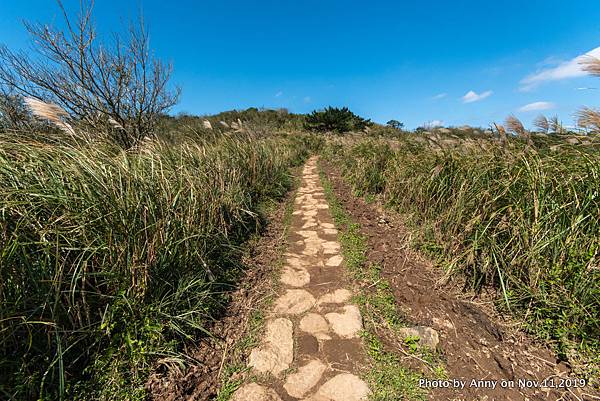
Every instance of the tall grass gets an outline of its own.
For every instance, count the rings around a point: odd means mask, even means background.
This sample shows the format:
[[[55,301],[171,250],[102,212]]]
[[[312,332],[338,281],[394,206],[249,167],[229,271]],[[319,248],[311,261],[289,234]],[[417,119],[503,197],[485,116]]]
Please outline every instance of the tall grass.
[[[574,359],[573,349],[594,356],[600,349],[600,153],[593,148],[581,148],[565,145],[554,151],[547,149],[536,151],[524,146],[524,141],[512,140],[511,146],[506,148],[492,144],[476,149],[456,147],[437,150],[408,138],[397,141],[364,141],[352,144],[331,143],[325,153],[342,167],[344,174],[359,192],[382,195],[387,203],[404,213],[425,235],[422,245],[450,262],[450,266],[466,275],[468,284],[475,290],[486,284],[498,288],[500,306],[525,318],[530,331],[554,343],[563,357]]]
[[[240,269],[239,246],[260,224],[259,205],[265,200],[279,198],[291,187],[289,168],[300,164],[307,156],[308,143],[292,138],[253,138],[225,137],[171,144],[158,141],[145,143],[128,152],[106,142],[78,146],[60,145],[1,136],[0,144],[0,399],[143,399],[145,378],[152,363],[159,359],[168,364],[184,363],[177,351],[185,341],[205,332],[206,323],[216,316],[226,300],[226,293]]]

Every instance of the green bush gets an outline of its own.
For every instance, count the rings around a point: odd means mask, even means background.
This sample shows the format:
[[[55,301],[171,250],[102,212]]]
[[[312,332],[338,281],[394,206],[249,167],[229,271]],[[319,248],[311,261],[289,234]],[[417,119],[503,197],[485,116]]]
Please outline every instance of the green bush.
[[[323,110],[318,111],[316,110],[306,116],[305,128],[312,131],[344,133],[352,131],[361,131],[372,124],[370,120],[366,120],[356,115],[346,107],[340,108],[328,107]]]
[[[301,164],[308,154],[302,138],[275,138],[263,139],[224,137],[206,142],[183,142],[176,145],[158,142],[146,142],[136,150],[125,151],[107,142],[78,147],[53,145],[3,137],[0,143],[0,399],[143,399],[145,379],[155,358],[166,357],[175,362],[183,363],[178,353],[182,343],[203,333],[206,322],[219,314],[240,269],[239,246],[259,225],[259,203],[281,197],[290,187],[289,167]]]

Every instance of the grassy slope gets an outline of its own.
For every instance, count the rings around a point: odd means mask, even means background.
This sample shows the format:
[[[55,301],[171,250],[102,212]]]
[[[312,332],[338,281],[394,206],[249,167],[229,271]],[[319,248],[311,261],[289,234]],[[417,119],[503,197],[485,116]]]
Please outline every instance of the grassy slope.
[[[497,285],[501,302],[499,306],[525,318],[530,331],[555,345],[560,354],[574,362],[582,356],[590,362],[597,356],[600,344],[600,271],[598,267],[600,232],[600,180],[600,153],[594,148],[583,148],[566,145],[554,150],[542,146],[536,150],[527,150],[515,140],[509,148],[501,148],[490,142],[481,147],[469,142],[468,146],[437,147],[406,137],[396,141],[361,140],[350,143],[331,141],[325,153],[342,167],[344,174],[358,192],[365,194],[381,194],[389,205],[404,213],[422,235],[420,245],[453,269],[463,272],[474,289],[486,284]]]
[[[150,142],[133,151],[125,152],[107,143],[77,146],[59,145],[3,138],[0,145],[0,356],[0,398],[33,399],[81,398],[86,399],[143,399],[145,391],[143,385],[152,362],[159,357],[181,364],[185,362],[178,352],[182,343],[203,332],[205,323],[219,312],[226,299],[226,290],[235,281],[239,263],[239,246],[259,225],[258,207],[261,201],[282,196],[290,186],[289,168],[302,162],[308,151],[307,143],[293,138],[270,138],[260,139],[226,136],[220,139],[185,141],[178,143]]]

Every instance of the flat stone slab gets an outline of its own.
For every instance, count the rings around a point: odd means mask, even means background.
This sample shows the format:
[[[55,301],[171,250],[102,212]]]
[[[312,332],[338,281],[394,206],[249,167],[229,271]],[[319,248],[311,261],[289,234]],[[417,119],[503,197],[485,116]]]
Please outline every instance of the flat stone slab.
[[[317,232],[313,230],[301,230],[295,232],[305,238],[318,238]]]
[[[255,383],[251,383],[241,386],[233,395],[230,401],[282,401],[281,399],[274,390],[267,388]]]
[[[248,365],[261,373],[270,373],[277,376],[282,372],[290,367],[293,360],[293,348],[294,344],[293,337],[293,326],[291,321],[286,318],[276,318],[266,322],[266,332],[261,345],[257,348],[253,349],[249,357]]]
[[[336,255],[334,256],[329,258],[325,264],[326,266],[331,267],[336,267],[340,266],[343,260],[343,256],[341,255]]]
[[[332,378],[321,386],[315,395],[305,400],[306,401],[367,401],[370,394],[370,391],[366,383],[355,375],[348,373],[342,373]]]
[[[310,281],[310,275],[305,268],[297,268],[289,266],[285,266],[282,274],[279,280],[284,284],[291,287],[303,287],[307,285]]]
[[[363,327],[361,314],[359,308],[354,305],[345,305],[342,313],[327,313],[325,317],[329,323],[334,332],[343,338],[354,338],[358,337],[360,331]]]
[[[310,333],[318,339],[323,340],[328,340],[332,338],[328,334],[330,330],[329,325],[323,316],[315,313],[309,313],[301,319],[299,326],[301,330]]]
[[[340,250],[340,245],[338,242],[334,241],[326,241],[322,243],[322,246],[324,250],[324,254],[338,254]]]
[[[327,366],[319,360],[313,360],[298,369],[297,373],[288,375],[286,382],[283,387],[289,395],[296,398],[300,398],[307,394],[320,380]]]
[[[303,313],[312,308],[316,303],[315,299],[308,291],[299,289],[288,289],[285,294],[276,300],[274,308],[274,312],[278,314],[286,314],[295,315]]]
[[[316,305],[333,304],[342,304],[347,302],[351,298],[352,294],[349,290],[345,289],[337,289],[331,293],[323,294],[318,300]]]

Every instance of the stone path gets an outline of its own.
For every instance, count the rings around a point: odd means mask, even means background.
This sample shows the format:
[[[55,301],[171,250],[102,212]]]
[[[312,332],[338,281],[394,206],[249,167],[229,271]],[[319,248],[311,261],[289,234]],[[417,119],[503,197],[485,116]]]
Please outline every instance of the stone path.
[[[316,158],[310,158],[303,171],[303,179],[295,203],[288,251],[285,255],[286,261],[280,278],[282,291],[265,323],[265,330],[260,346],[251,351],[248,364],[259,379],[257,383],[245,384],[234,393],[231,401],[354,401],[367,400],[370,393],[368,386],[356,374],[364,359],[364,352],[359,333],[362,328],[362,318],[358,307],[349,303],[352,293],[344,286],[343,258],[340,254],[340,245],[317,172]]]

